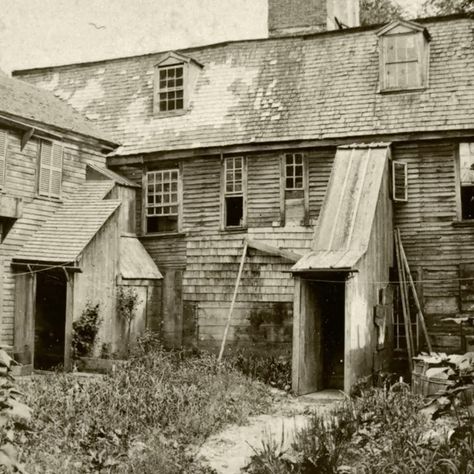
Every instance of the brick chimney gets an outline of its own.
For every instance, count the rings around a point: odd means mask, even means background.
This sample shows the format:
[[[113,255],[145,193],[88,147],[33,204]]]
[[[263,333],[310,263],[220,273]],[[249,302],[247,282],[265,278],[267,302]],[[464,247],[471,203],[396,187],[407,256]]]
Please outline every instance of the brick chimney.
[[[268,0],[268,19],[269,37],[275,37],[306,33],[311,33],[339,29],[336,17],[340,24],[346,27],[352,27],[359,26],[359,0]]]

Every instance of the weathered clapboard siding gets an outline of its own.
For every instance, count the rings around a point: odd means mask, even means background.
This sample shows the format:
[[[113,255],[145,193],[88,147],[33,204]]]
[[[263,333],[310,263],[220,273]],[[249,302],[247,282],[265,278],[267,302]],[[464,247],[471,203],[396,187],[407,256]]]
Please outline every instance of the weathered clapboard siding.
[[[16,221],[12,229],[0,246],[0,257],[3,267],[3,277],[0,306],[1,320],[1,331],[0,342],[6,344],[13,344],[14,318],[14,303],[15,279],[11,267],[11,260],[17,252],[31,236],[55,211],[58,207],[57,201],[45,198],[37,198],[36,191],[39,141],[36,137],[31,139],[21,151],[21,135],[17,132],[10,129],[8,133],[5,185],[1,191],[9,196],[20,198],[23,206],[22,217]],[[64,143],[62,190],[61,199],[66,199],[85,179],[85,169],[88,162],[103,166],[105,165],[105,156],[83,145],[80,149],[76,144]]]
[[[395,205],[395,225],[400,226],[403,242],[409,262],[413,270],[418,270],[421,280],[420,287],[429,331],[432,336],[435,350],[461,351],[461,342],[459,326],[441,320],[446,317],[463,314],[467,308],[462,306],[460,298],[460,264],[474,261],[474,226],[457,227],[456,188],[455,163],[458,145],[456,142],[443,141],[427,143],[413,143],[394,146],[393,159],[406,161],[408,165],[409,186],[407,203]]]
[[[219,228],[220,210],[220,176],[221,162],[219,157],[212,157],[199,158],[183,163],[183,174],[182,178],[183,186],[183,230],[194,232],[210,228],[215,229]]]
[[[307,153],[308,159],[309,194],[309,209],[310,219],[314,222],[318,217],[326,191],[334,160],[335,152],[335,148],[326,148],[328,149],[313,150]]]
[[[142,244],[162,271],[166,271],[168,269],[184,269],[186,265],[186,240],[184,236],[170,235],[172,236],[146,237],[141,239]]]
[[[275,154],[265,154],[261,155],[248,156],[247,174],[248,172],[247,185],[247,218],[248,228],[273,226],[271,224],[279,225],[281,220],[280,211],[280,201],[281,197],[280,186],[280,156]]]

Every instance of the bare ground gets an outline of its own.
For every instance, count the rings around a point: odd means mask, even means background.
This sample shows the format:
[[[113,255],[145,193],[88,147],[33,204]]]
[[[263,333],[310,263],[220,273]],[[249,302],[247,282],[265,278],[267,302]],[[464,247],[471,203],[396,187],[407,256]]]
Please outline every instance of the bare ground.
[[[343,396],[340,392],[330,391],[297,398],[292,397],[282,392],[275,391],[276,402],[273,413],[251,417],[246,425],[241,426],[231,425],[219,433],[210,437],[198,450],[196,457],[203,464],[213,469],[219,474],[240,474],[248,464],[255,450],[262,447],[262,441],[271,439],[284,450],[290,447],[294,438],[295,432],[305,426],[314,411],[328,411],[336,402],[341,400]]]

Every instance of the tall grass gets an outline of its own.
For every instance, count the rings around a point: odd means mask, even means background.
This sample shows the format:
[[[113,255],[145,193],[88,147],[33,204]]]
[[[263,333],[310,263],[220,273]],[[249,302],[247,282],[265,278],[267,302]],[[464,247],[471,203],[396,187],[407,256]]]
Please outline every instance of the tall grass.
[[[34,413],[32,430],[25,439],[21,456],[29,472],[73,473],[110,472],[162,473],[201,472],[188,453],[189,447],[198,443],[227,423],[241,423],[250,415],[264,411],[271,401],[265,387],[247,378],[231,367],[218,365],[214,356],[164,352],[158,348],[149,350],[140,350],[125,365],[118,367],[115,373],[101,377],[85,378],[60,373],[35,378],[22,384]]]

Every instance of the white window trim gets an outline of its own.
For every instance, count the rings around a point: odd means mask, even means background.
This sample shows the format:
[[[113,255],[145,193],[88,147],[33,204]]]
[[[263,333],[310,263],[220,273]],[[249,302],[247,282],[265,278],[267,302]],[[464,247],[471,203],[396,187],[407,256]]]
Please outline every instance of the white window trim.
[[[240,155],[236,156],[228,156],[220,158],[222,162],[221,171],[221,230],[243,229],[247,227],[247,160],[245,156]],[[226,226],[226,197],[239,197],[242,196],[242,224],[238,226]],[[227,162],[236,159],[242,159],[242,166],[241,170],[242,174],[241,179],[241,190],[237,192],[236,191],[230,192],[227,191]]]
[[[394,160],[392,163],[392,198],[394,202],[404,202],[402,203],[408,202],[408,165],[406,162]],[[400,172],[400,168],[402,170],[404,182],[403,187],[403,196],[399,198],[399,194],[396,179]],[[399,170],[396,170],[398,166]]]

